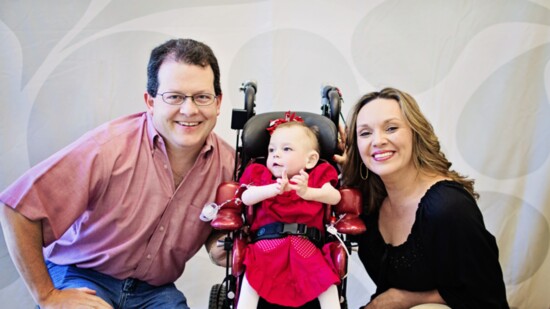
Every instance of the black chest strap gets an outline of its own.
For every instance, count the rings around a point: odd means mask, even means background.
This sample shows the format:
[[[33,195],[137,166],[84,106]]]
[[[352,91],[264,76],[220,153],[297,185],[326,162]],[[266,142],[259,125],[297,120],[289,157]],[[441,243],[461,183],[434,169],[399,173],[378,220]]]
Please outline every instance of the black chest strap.
[[[309,227],[305,224],[291,223],[287,223],[275,222],[263,226],[259,228],[256,232],[252,233],[252,242],[267,239],[274,239],[281,238],[285,237],[289,235],[301,236],[305,237],[309,240],[319,248],[321,248],[323,243],[322,235],[319,229],[313,227]]]

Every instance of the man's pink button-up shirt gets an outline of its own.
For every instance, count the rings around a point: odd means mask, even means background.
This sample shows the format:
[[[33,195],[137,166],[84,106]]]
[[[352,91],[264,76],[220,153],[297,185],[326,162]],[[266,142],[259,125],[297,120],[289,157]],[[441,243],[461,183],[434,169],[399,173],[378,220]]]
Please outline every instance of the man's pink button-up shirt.
[[[216,188],[220,182],[231,180],[234,166],[234,149],[213,133],[209,136],[194,165],[177,189],[175,187],[163,139],[154,128],[150,117],[146,112],[115,119],[87,133],[78,140],[32,168],[13,184],[0,194],[0,201],[16,210],[31,220],[42,220],[46,259],[58,264],[73,264],[83,268],[91,268],[120,279],[135,278],[156,285],[174,282],[182,273],[186,263],[203,245],[211,231],[210,224],[199,220],[199,215],[204,204],[215,200]]]

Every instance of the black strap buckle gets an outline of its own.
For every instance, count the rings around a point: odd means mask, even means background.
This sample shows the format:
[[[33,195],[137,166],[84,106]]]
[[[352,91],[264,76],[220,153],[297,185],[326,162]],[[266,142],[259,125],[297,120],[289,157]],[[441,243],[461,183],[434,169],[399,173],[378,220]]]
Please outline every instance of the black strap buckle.
[[[293,223],[289,223],[291,224],[281,224],[282,226],[282,230],[280,233],[287,235],[303,235],[305,230],[308,228],[303,224]]]
[[[271,239],[282,238],[290,235],[303,236],[307,238],[312,242],[318,247],[322,247],[322,236],[321,231],[314,227],[309,227],[305,224],[291,223],[284,223],[276,222],[274,223],[268,224],[261,227],[254,233],[252,235],[252,242],[254,242],[265,239]]]

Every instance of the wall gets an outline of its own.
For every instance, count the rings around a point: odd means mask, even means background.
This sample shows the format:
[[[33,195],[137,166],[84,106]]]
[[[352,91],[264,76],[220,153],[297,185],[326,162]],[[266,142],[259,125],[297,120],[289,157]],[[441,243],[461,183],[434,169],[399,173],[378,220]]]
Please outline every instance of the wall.
[[[0,1],[0,191],[27,169],[97,125],[121,115],[144,110],[145,68],[150,49],[172,37],[190,37],[208,43],[217,54],[221,65],[224,97],[216,131],[232,144],[236,134],[229,129],[231,108],[243,108],[243,98],[238,89],[242,82],[252,79],[258,82],[257,113],[291,109],[318,112],[320,105],[320,86],[327,83],[340,87],[344,98],[344,116],[361,94],[387,86],[396,86],[414,95],[431,121],[454,168],[476,179],[476,187],[482,196],[479,202],[489,229],[498,239],[510,304],[517,308],[550,308],[550,298],[543,288],[550,278],[549,244],[550,194],[550,105],[550,2],[546,0],[369,0],[320,1],[306,0],[256,1],[200,0],[178,1],[113,0],[76,1]],[[223,278],[223,270],[212,265],[202,251],[190,264],[178,284],[184,290],[193,308],[206,308],[210,286]],[[2,239],[0,245],[0,304],[10,308],[32,308],[32,302],[9,257]],[[353,258],[350,267],[350,309],[364,304],[375,289],[360,264]]]

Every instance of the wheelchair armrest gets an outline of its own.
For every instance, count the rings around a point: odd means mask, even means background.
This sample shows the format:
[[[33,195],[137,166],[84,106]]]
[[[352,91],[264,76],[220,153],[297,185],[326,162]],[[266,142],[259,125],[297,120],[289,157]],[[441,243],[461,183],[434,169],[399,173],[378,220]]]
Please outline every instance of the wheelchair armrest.
[[[329,253],[332,264],[338,274],[339,278],[342,279],[347,275],[347,255],[346,251],[341,243],[337,241],[332,242],[328,243],[324,246],[327,246],[326,251],[328,248],[328,253]]]
[[[238,182],[229,181],[231,182],[224,182],[219,185],[217,189],[216,196],[216,202],[219,206],[220,205],[226,201],[232,199],[235,195],[240,186]]]
[[[333,209],[337,216],[342,218],[334,225],[339,233],[355,235],[363,233],[366,229],[364,222],[359,218],[362,208],[362,200],[361,193],[357,189],[351,188],[341,188],[339,191],[341,195],[341,199],[339,203],[334,206]]]
[[[341,199],[339,203],[334,206],[334,210],[339,214],[345,213],[355,215],[359,215],[362,210],[362,200],[361,193],[357,189],[351,188],[340,188],[339,191],[341,195]]]
[[[243,205],[244,205],[240,199],[240,194],[242,194],[242,186],[235,182],[224,182],[218,186],[216,197],[216,202],[220,207],[216,215],[215,219],[211,221],[211,226],[215,229],[225,231],[234,231],[239,229],[243,226],[242,211]]]

